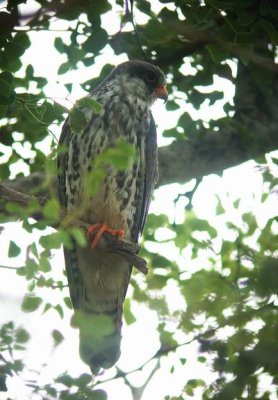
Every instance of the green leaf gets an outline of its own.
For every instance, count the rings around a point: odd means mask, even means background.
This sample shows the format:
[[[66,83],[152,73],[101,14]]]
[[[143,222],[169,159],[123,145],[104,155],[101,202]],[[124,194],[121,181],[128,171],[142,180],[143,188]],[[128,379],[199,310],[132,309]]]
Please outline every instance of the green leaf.
[[[244,213],[242,216],[242,220],[247,224],[248,228],[248,234],[251,235],[252,235],[257,228],[258,226],[256,219],[254,215],[255,214],[249,213]]]
[[[13,369],[16,373],[20,372],[24,369],[25,365],[24,365],[22,360],[16,359],[18,360],[14,360],[13,365]]]
[[[32,65],[30,63],[26,68],[26,76],[30,81],[34,76],[34,69]]]
[[[25,48],[18,44],[14,42],[8,42],[8,43],[5,49],[5,54],[8,59],[14,61],[12,60],[17,60],[22,56],[25,51]]]
[[[217,215],[221,215],[225,213],[225,209],[222,204],[221,201],[221,199],[217,196],[216,195],[217,199],[216,214]]]
[[[178,140],[184,140],[186,137],[185,133],[182,133],[178,131],[176,127],[174,128],[168,129],[163,131],[163,136],[169,138],[174,138]]]
[[[50,303],[46,303],[43,310],[43,313],[45,313],[51,309],[52,309],[52,305]]]
[[[12,89],[9,82],[0,77],[0,104],[6,105],[10,103],[9,99],[11,94]]]
[[[77,380],[78,386],[81,388],[83,388],[89,385],[92,381],[92,375],[90,374],[84,373],[80,375]]]
[[[65,45],[62,39],[63,38],[57,37],[56,37],[54,41],[54,45],[57,50],[61,53],[64,53],[65,51]]]
[[[29,341],[30,339],[30,335],[25,329],[21,328],[16,331],[16,333],[15,338],[18,343],[25,343]]]
[[[51,265],[48,258],[46,257],[41,257],[39,261],[39,269],[44,272],[50,272],[51,270]]]
[[[92,109],[95,113],[99,113],[102,109],[102,105],[100,103],[93,99],[89,97],[84,97],[77,101],[76,105],[78,108],[81,107],[86,107]]]
[[[99,85],[102,81],[104,79],[108,76],[113,69],[115,67],[111,64],[106,64],[102,69],[100,73],[99,77],[86,81],[83,83],[81,85],[82,88],[87,91],[90,91]],[[71,86],[68,90],[71,92]]]
[[[180,108],[180,106],[174,101],[172,101],[170,100],[166,102],[166,109],[169,111],[174,111]]]
[[[218,46],[211,44],[206,46],[210,54],[212,59],[215,63],[219,63],[227,59],[229,55],[228,54],[225,50],[222,49]]]
[[[274,294],[278,295],[278,261],[276,258],[266,257],[261,261],[258,272],[258,278],[256,288],[257,293],[262,296],[268,295],[270,296]]]
[[[129,144],[123,140],[118,140],[115,146],[107,149],[104,153],[100,154],[96,160],[96,164],[105,163],[114,167],[120,170],[120,171],[124,171],[130,164],[132,160],[134,160],[136,153],[136,151],[133,145]]]
[[[69,123],[71,130],[75,133],[79,133],[83,131],[88,122],[86,118],[85,113],[79,109],[75,107],[74,107],[72,111],[70,112],[69,117]]]
[[[63,244],[69,248],[71,247],[71,242],[69,233],[65,231],[59,231],[48,235],[42,236],[40,239],[40,244],[46,249],[56,249],[60,248]]]
[[[72,91],[72,85],[74,84],[70,83],[66,83],[68,84],[65,84],[65,86],[69,93],[73,92]]]
[[[38,309],[42,302],[42,300],[40,297],[34,296],[33,296],[29,294],[24,297],[23,302],[21,307],[24,312],[32,312]]]
[[[196,121],[193,120],[188,112],[184,112],[180,117],[178,121],[178,126],[179,126],[184,129],[185,132],[188,137],[192,136],[196,131]]]
[[[37,272],[38,272],[39,266],[36,261],[35,262],[32,258],[28,258],[25,266],[26,276],[26,277],[28,280],[33,279]]]
[[[160,339],[161,345],[161,350],[162,352],[166,351],[166,352],[171,348],[177,345],[177,341],[174,338],[174,334],[165,330],[165,324],[163,323],[162,322],[159,326]]]
[[[8,105],[4,105],[0,104],[0,118],[2,118],[6,116],[8,109]],[[3,179],[3,174],[0,174],[0,175]],[[2,169],[2,166],[1,167]]]
[[[107,395],[105,391],[101,389],[96,390],[92,391],[92,400],[107,400]]]
[[[26,268],[27,267],[19,267],[18,269],[17,267],[16,273],[17,275],[22,276],[26,276],[27,273]]]
[[[30,250],[34,256],[38,259],[39,257],[38,250],[35,242],[33,242],[30,246]]]
[[[181,357],[180,360],[181,364],[184,365],[186,364],[187,360],[186,358]]]
[[[61,375],[56,379],[57,383],[61,383],[66,386],[68,387],[72,387],[73,383],[73,379],[70,375],[66,374],[63,374]]]
[[[57,199],[53,198],[46,203],[46,204],[43,209],[43,214],[45,218],[49,221],[56,222],[58,222],[60,217],[60,205]]]
[[[0,80],[3,80],[10,84],[13,82],[13,76],[10,72],[6,71],[2,71],[4,72],[0,73]]]
[[[75,227],[74,227],[70,229],[70,233],[78,245],[78,246],[83,247],[84,247],[88,244],[87,239],[83,230],[79,228]]]
[[[101,28],[92,33],[88,38],[83,44],[83,48],[86,53],[91,53],[96,54],[107,44],[108,38],[107,32],[103,29]]]
[[[63,299],[66,306],[71,310],[73,309],[72,303],[70,297],[64,297],[64,299]]]
[[[31,43],[28,34],[24,32],[17,32],[15,36],[14,35],[13,43],[15,43],[22,47],[23,49],[27,49],[30,45]]]
[[[13,257],[17,257],[21,252],[21,251],[20,247],[17,246],[15,242],[11,241],[10,242],[8,253],[8,257],[13,258]]]
[[[63,319],[64,315],[64,313],[63,309],[60,304],[57,304],[57,305],[53,307],[58,313],[61,318]]]
[[[3,34],[6,36],[8,36],[12,31],[14,27],[17,23],[17,18],[15,18],[15,14],[12,15],[6,12],[0,12],[0,32],[1,36]],[[2,11],[4,8],[4,6],[2,6],[1,9]]]
[[[97,337],[101,337],[111,335],[115,328],[114,326],[113,319],[105,315],[94,315],[90,316],[80,311],[76,311],[73,316],[71,323],[73,327],[78,327],[84,336],[88,336]]]
[[[44,107],[42,115],[42,119],[44,123],[48,124],[48,125],[55,121],[57,118],[57,114],[54,109],[54,107],[51,103],[47,102],[43,102],[45,103],[42,106]]]
[[[59,68],[58,69],[58,74],[60,75],[64,74],[70,70],[71,66],[69,62],[64,62],[66,63],[61,64]]]
[[[63,335],[59,330],[55,329],[52,332],[52,336],[54,340],[55,346],[57,346],[61,344],[64,339],[64,336]]]
[[[206,97],[209,101],[209,104],[212,105],[217,101],[223,99],[223,92],[221,91],[214,91],[210,93],[208,93],[207,92]]]
[[[66,113],[68,114],[70,111],[69,109],[62,105],[54,101],[53,104],[54,110],[57,115],[60,115]]]
[[[124,303],[124,309],[123,307],[124,317],[125,321],[127,325],[130,325],[137,321],[134,315],[131,310],[131,304],[130,299],[126,299]]]

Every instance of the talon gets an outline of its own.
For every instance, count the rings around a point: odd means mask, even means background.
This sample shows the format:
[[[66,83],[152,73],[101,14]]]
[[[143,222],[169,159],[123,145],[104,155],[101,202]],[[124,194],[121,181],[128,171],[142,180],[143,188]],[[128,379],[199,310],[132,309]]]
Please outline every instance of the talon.
[[[98,230],[95,237],[92,242],[92,248],[96,248],[97,245],[103,233],[107,232],[114,236],[116,236],[120,238],[123,238],[125,235],[125,231],[121,229],[118,230],[112,229],[106,224],[103,224],[97,223],[90,226],[87,231],[87,235],[88,239],[96,230]]]
[[[120,238],[124,238],[125,234],[125,231],[123,230],[111,230],[107,231],[112,235],[117,236]]]
[[[90,225],[87,231],[87,237],[89,240],[90,236],[102,225],[100,223],[95,223],[97,224]]]

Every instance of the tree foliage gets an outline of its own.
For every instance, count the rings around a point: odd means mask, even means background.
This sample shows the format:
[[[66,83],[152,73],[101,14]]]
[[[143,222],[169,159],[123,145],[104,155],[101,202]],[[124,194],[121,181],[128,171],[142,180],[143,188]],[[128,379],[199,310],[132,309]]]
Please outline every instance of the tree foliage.
[[[220,173],[226,168],[252,158],[258,163],[262,181],[259,204],[271,204],[277,185],[277,159],[273,156],[265,161],[264,154],[277,148],[277,97],[278,91],[276,55],[278,38],[277,25],[278,10],[275,0],[223,1],[219,0],[133,1],[82,0],[76,1],[36,0],[37,10],[29,9],[27,0],[7,0],[7,7],[0,10],[0,179],[7,183],[12,178],[21,183],[21,191],[25,191],[22,169],[32,176],[42,172],[39,184],[32,183],[26,190],[34,195],[48,193],[50,200],[42,206],[36,199],[25,209],[12,202],[1,202],[1,223],[20,218],[27,233],[41,232],[39,243],[28,243],[24,264],[19,266],[16,261],[23,252],[23,244],[15,237],[11,237],[7,255],[19,275],[27,282],[26,294],[21,304],[25,313],[46,313],[53,309],[61,318],[71,306],[64,276],[56,277],[51,259],[53,252],[63,245],[70,246],[72,237],[82,246],[85,239],[82,231],[76,228],[45,231],[48,226],[58,222],[60,210],[55,194],[56,134],[68,111],[65,103],[47,95],[48,76],[39,76],[24,54],[32,48],[32,34],[39,35],[47,30],[56,49],[63,59],[57,71],[57,77],[63,78],[65,90],[71,95],[73,85],[67,73],[97,64],[99,55],[106,53],[109,46],[116,55],[126,54],[130,59],[141,59],[143,50],[146,57],[158,63],[168,77],[171,96],[165,107],[174,125],[164,130],[163,137],[173,139],[172,143],[160,150],[160,183],[183,183],[193,178],[199,179],[212,172]],[[136,321],[136,305],[142,304],[157,313],[157,332],[160,345],[138,370],[157,360],[149,379],[160,367],[160,363],[166,358],[169,376],[187,365],[183,350],[193,342],[199,345],[198,363],[206,365],[214,374],[214,380],[180,375],[181,390],[172,395],[165,386],[165,400],[186,399],[199,395],[203,399],[277,399],[278,346],[277,341],[278,324],[277,309],[278,265],[277,216],[274,212],[262,222],[252,208],[244,209],[239,195],[235,201],[218,195],[214,222],[199,217],[194,211],[194,198],[197,186],[181,195],[186,205],[177,223],[168,215],[154,213],[149,216],[145,230],[141,255],[148,260],[150,271],[145,280],[136,272],[131,280],[132,296],[126,300],[124,314],[127,326]],[[11,319],[3,323],[0,329],[0,390],[7,390],[6,377],[25,376],[29,368],[24,361],[25,348],[32,345],[32,333]],[[85,368],[75,379],[66,371],[57,377],[54,383],[41,385],[37,382],[27,382],[37,399],[106,399],[108,394],[97,386],[105,377],[93,383]],[[83,106],[99,111],[98,103],[83,99],[75,105],[70,115],[71,128],[78,132],[86,122]],[[123,379],[135,399],[140,399],[150,379],[139,388],[132,385],[128,371],[116,370],[112,379]],[[113,65],[108,62],[93,79],[78,82],[87,93],[91,90],[112,70]],[[221,118],[193,118],[191,111],[218,104],[222,111]],[[214,83],[220,78],[229,81],[236,88],[233,102],[226,101],[224,89],[215,89]],[[126,165],[123,156],[127,151],[120,146],[104,156],[121,169]],[[120,10],[119,30],[112,35],[104,18],[109,11],[111,18],[117,18]],[[64,341],[63,332],[53,328],[52,338],[55,348]],[[174,308],[170,306],[170,290],[176,291],[179,300]],[[44,289],[52,291],[58,288],[58,300],[45,294]],[[44,220],[29,219],[38,212],[43,212]],[[69,40],[60,34],[65,28]],[[266,378],[271,384],[266,387],[263,383]],[[45,63],[51,62],[45,53]],[[99,332],[106,328],[98,324]]]

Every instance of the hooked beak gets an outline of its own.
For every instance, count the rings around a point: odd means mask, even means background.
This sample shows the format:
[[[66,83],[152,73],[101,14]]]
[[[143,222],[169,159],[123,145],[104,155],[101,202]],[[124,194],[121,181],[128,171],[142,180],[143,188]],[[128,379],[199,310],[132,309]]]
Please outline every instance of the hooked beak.
[[[161,85],[157,87],[154,91],[154,93],[156,97],[164,100],[164,102],[166,102],[168,98],[168,93],[165,85]]]

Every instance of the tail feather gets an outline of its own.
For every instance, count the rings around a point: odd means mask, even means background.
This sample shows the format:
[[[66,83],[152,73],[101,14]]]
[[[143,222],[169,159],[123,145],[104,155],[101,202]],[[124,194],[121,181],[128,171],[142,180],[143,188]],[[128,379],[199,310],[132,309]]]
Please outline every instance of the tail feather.
[[[123,304],[130,275],[130,267],[122,259],[97,250],[92,251],[91,247],[85,248],[77,248],[70,250],[70,254],[66,255],[67,267],[67,273],[69,281],[71,297],[74,296],[73,303],[75,312],[73,325],[78,327],[80,332],[80,355],[83,361],[89,365],[93,374],[96,375],[103,368],[107,369],[111,367],[116,363],[120,356],[121,332],[122,322]]]
[[[110,335],[101,337],[97,337],[89,336],[82,334],[82,331],[80,331],[80,355],[82,359],[85,363],[89,365],[91,370],[94,375],[97,375],[102,368],[107,369],[112,367],[118,360],[120,356],[120,352],[121,336],[120,332],[115,331]]]

